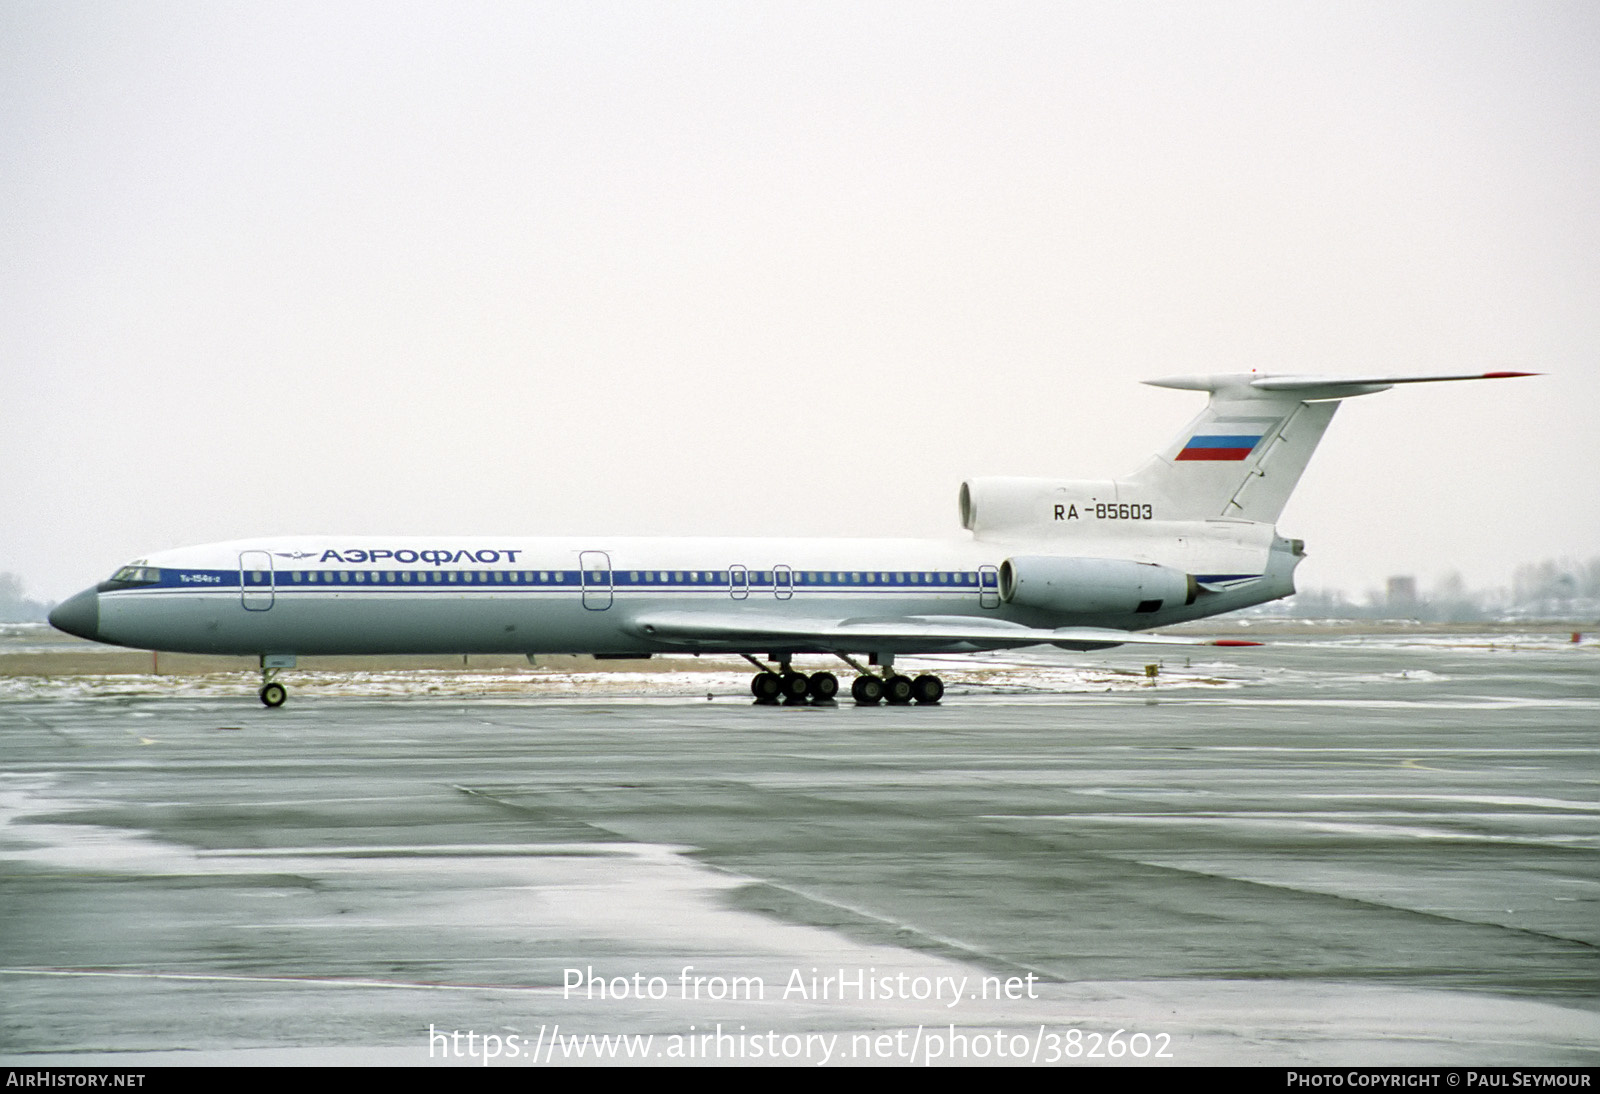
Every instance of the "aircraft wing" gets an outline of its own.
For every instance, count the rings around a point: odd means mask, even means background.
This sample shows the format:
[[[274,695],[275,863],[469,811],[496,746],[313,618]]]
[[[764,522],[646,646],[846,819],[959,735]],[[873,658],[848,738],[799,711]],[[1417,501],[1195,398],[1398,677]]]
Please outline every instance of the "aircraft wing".
[[[837,619],[793,617],[759,613],[710,613],[681,611],[644,612],[632,620],[631,629],[650,640],[706,648],[762,646],[792,647],[798,651],[863,652],[880,645],[901,652],[930,652],[1011,648],[1042,643],[1077,650],[1102,649],[1124,644],[1203,646],[1256,646],[1261,642],[1152,634],[1097,627],[1032,628],[1009,622],[958,616],[916,616]]]

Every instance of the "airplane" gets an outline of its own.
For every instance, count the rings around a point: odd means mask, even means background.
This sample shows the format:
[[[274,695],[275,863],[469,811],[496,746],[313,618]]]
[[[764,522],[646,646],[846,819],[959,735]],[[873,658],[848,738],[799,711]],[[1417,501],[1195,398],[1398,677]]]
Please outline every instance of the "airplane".
[[[1412,383],[1529,376],[1533,373],[1490,372],[1466,375],[1345,378],[1252,373],[1159,379],[1153,386],[1209,393],[1206,407],[1164,450],[1122,479],[973,478],[960,486],[958,511],[967,536],[945,540],[881,539],[390,537],[327,536],[253,539],[164,551],[134,560],[49,613],[52,626],[82,638],[140,649],[259,657],[262,704],[276,709],[288,695],[276,675],[303,655],[448,654],[589,654],[602,659],[697,653],[743,656],[757,668],[750,689],[758,703],[829,703],[840,688],[835,674],[794,670],[796,655],[833,655],[856,671],[850,695],[860,705],[939,703],[945,688],[939,676],[895,673],[896,655],[958,654],[1044,644],[1083,652],[1125,644],[1238,646],[1259,642],[1141,633],[1290,596],[1304,542],[1279,536],[1275,523],[1340,403],[1346,399]]]

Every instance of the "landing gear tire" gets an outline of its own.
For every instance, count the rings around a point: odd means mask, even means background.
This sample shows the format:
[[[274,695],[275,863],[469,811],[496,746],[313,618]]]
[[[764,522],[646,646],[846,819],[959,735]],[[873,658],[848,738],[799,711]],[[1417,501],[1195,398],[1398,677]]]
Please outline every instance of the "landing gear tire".
[[[868,675],[857,676],[852,685],[852,697],[858,705],[875,705],[882,700],[884,693],[884,682],[877,677]]]
[[[809,681],[805,675],[797,672],[784,672],[779,679],[780,692],[785,703],[792,705],[805,702],[809,689]]]
[[[839,682],[836,676],[830,672],[822,671],[811,675],[808,681],[808,693],[813,702],[823,703],[833,701],[839,689]]]
[[[278,708],[286,701],[287,695],[286,688],[280,683],[268,683],[261,688],[258,694],[262,703],[269,708]]]
[[[914,687],[911,679],[902,675],[893,675],[884,684],[884,696],[887,702],[892,705],[903,705],[911,702],[914,694]]]
[[[929,705],[938,703],[942,698],[944,691],[944,685],[939,677],[929,674],[924,674],[916,678],[912,683],[912,692],[914,700],[919,704]]]
[[[771,704],[778,702],[782,691],[781,685],[782,681],[778,675],[768,672],[761,672],[754,675],[751,681],[751,691],[758,703]]]

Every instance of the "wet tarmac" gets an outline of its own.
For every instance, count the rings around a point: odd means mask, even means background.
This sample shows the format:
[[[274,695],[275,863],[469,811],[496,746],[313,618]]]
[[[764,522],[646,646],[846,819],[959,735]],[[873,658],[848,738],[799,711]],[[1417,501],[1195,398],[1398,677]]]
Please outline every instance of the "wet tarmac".
[[[1140,653],[1036,655],[947,667],[947,700],[936,708],[752,707],[735,673],[619,678],[528,693],[457,677],[295,682],[285,708],[262,709],[245,679],[149,687],[117,677],[12,683],[0,713],[0,1060],[33,1063],[439,1063],[558,1064],[632,1053],[654,1061],[1395,1064],[1592,1064],[1600,1057],[1600,649],[1537,636],[1520,643],[1458,635],[1424,640],[1341,638],[1165,659],[1152,687]]]

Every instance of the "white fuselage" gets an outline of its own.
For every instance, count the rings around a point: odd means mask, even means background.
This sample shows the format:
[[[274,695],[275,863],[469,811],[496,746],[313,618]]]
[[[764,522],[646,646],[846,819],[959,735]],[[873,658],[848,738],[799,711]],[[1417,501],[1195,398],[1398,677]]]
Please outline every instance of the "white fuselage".
[[[1258,565],[1240,570],[1238,546],[1222,553],[1231,565],[1221,576],[1245,586],[1137,614],[1113,610],[1059,612],[1004,599],[999,576],[1007,558],[1060,548],[1060,544],[968,540],[664,538],[484,538],[314,537],[248,540],[161,552],[128,566],[140,580],[107,581],[98,588],[95,639],[116,644],[171,651],[263,655],[412,653],[583,653],[620,655],[680,651],[769,653],[842,652],[949,652],[1035,643],[1002,631],[1070,626],[1142,629],[1255,603],[1291,592],[1292,556],[1271,564],[1265,542],[1253,551]],[[829,634],[768,633],[768,625],[855,622],[938,619],[945,628],[848,640]],[[727,622],[719,632],[662,636],[643,621],[683,611]],[[1106,540],[1100,558],[1128,558],[1152,553],[1123,535]],[[1197,526],[1189,537],[1139,536],[1189,556],[1172,562],[1192,563]]]

